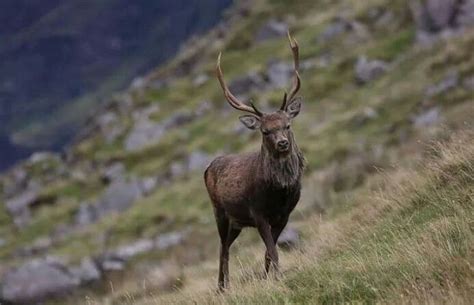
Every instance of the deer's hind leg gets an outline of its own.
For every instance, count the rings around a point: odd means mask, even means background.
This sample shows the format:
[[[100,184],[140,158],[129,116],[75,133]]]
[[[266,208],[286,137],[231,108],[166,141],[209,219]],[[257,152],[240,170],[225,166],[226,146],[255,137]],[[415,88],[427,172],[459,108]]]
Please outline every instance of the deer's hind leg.
[[[215,209],[215,213],[218,230],[221,242],[220,254],[219,267],[218,286],[218,290],[221,291],[229,287],[229,269],[228,265],[229,261],[229,251],[230,247],[235,240],[241,232],[240,228],[233,227],[229,219],[223,210]]]

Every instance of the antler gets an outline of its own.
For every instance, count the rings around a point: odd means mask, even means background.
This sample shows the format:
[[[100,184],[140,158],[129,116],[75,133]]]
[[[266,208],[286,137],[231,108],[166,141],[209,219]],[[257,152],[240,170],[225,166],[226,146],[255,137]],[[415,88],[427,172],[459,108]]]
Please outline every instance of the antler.
[[[221,53],[219,53],[217,61],[216,71],[217,73],[217,77],[222,88],[223,89],[224,95],[231,106],[236,109],[239,110],[248,112],[258,116],[262,116],[262,114],[251,102],[251,106],[246,105],[238,99],[231,93],[224,80],[222,71],[220,65],[221,57]]]
[[[288,30],[287,34],[290,45],[291,50],[292,50],[294,62],[294,75],[293,84],[289,94],[287,96],[286,92],[283,101],[283,103],[280,109],[285,111],[290,101],[291,104],[291,102],[300,88],[301,84],[299,73],[298,71],[299,67],[299,50],[297,41],[291,36],[289,31]]]

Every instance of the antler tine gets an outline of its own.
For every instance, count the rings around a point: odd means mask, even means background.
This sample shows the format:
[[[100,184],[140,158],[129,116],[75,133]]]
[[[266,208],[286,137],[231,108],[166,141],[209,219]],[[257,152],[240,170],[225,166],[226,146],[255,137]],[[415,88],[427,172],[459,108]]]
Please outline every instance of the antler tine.
[[[301,82],[298,70],[299,68],[299,49],[297,41],[291,35],[289,31],[288,30],[287,34],[290,45],[291,50],[292,50],[294,62],[294,77],[292,87],[289,94],[287,96],[285,92],[285,95],[284,100],[282,106],[281,105],[281,110],[285,110],[288,105],[288,102],[291,102],[294,97],[299,90],[301,85]]]
[[[231,93],[224,80],[223,74],[220,65],[221,57],[221,53],[219,53],[217,61],[216,71],[217,73],[217,77],[222,88],[224,93],[224,95],[231,106],[236,109],[239,110],[248,112],[258,116],[262,116],[262,113],[256,109],[256,108],[252,103],[252,107],[246,105],[237,98]]]

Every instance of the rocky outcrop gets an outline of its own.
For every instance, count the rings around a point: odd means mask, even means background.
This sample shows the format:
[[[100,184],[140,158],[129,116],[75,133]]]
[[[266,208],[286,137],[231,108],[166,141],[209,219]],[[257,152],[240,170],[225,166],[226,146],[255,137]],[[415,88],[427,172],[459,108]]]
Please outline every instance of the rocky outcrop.
[[[135,178],[128,181],[124,180],[120,180],[112,182],[97,201],[92,203],[85,203],[81,205],[75,217],[76,224],[84,226],[95,222],[109,214],[122,212],[130,208],[135,201],[143,196],[144,192],[142,185],[139,180]]]
[[[463,28],[474,24],[474,0],[411,0],[409,3],[412,14],[417,26],[417,39],[420,43],[429,44],[436,40],[440,35],[443,36],[450,35],[462,32]]]
[[[258,30],[255,39],[256,43],[261,42],[271,39],[273,39],[285,36],[287,32],[288,28],[288,24],[282,21],[272,19],[262,25]]]
[[[360,56],[357,61],[355,65],[355,78],[357,82],[362,85],[370,82],[378,78],[387,72],[389,65],[385,62],[380,60],[374,59],[369,59],[364,56]]]
[[[63,264],[57,261],[45,259],[33,260],[17,268],[7,271],[2,280],[1,298],[9,302],[17,304],[30,304],[40,302],[50,297],[55,297],[67,294],[73,289],[80,285],[80,280],[72,275]]]

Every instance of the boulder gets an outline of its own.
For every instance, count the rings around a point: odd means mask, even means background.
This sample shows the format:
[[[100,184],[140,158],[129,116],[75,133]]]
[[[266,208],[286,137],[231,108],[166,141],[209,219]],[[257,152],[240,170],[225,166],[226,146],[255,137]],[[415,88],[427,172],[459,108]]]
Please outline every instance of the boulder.
[[[38,303],[50,297],[56,297],[64,295],[68,293],[79,285],[80,281],[68,272],[65,266],[58,262],[53,262],[46,259],[33,260],[17,268],[7,271],[3,278],[2,283],[1,297],[8,302],[26,304]]]
[[[93,223],[106,216],[112,213],[120,213],[130,208],[135,201],[144,195],[142,182],[137,179],[131,179],[130,181],[122,180],[117,180],[112,182],[96,202],[90,203],[85,203],[81,204],[75,216],[75,221],[77,225],[87,225]]]
[[[294,71],[292,63],[279,61],[272,61],[268,64],[267,73],[268,81],[273,88],[283,88],[287,87],[291,83],[291,79]]]
[[[126,138],[124,144],[124,149],[129,152],[138,151],[142,149],[152,143],[159,141],[164,134],[165,130],[164,126],[162,124],[153,122],[147,118],[136,122],[134,126],[131,131]]]
[[[99,265],[101,270],[105,272],[116,272],[123,271],[125,268],[125,261],[122,259],[116,257],[110,256],[105,256],[100,259],[99,260]]]
[[[207,166],[211,159],[211,156],[206,153],[199,151],[193,151],[188,157],[188,170],[191,171],[200,170],[204,170],[206,166]]]
[[[282,232],[278,239],[277,244],[280,248],[288,250],[295,249],[299,246],[300,240],[299,232],[295,229],[291,227],[286,227]]]
[[[86,285],[97,281],[101,279],[101,274],[99,269],[96,263],[89,257],[82,258],[81,265],[74,267],[70,268],[70,272],[75,278],[79,279],[81,285]]]
[[[418,128],[431,126],[439,122],[440,118],[440,110],[438,107],[434,107],[412,118],[413,124]]]
[[[98,218],[98,216],[96,210],[92,204],[91,203],[83,202],[85,203],[81,203],[75,215],[75,223],[80,226],[85,226],[95,222]]]
[[[357,61],[355,65],[355,77],[356,81],[360,84],[365,84],[374,80],[378,78],[382,75],[387,72],[389,66],[386,62],[379,60],[375,59],[371,60],[364,56],[360,56]]]
[[[139,183],[135,178],[130,181],[114,181],[105,191],[95,206],[97,212],[97,216],[100,218],[114,212],[122,212],[126,210],[138,199],[142,196],[142,190]]]
[[[5,205],[7,211],[11,215],[16,226],[20,228],[23,228],[29,224],[31,220],[31,214],[30,207],[38,200],[39,196],[39,191],[40,189],[38,185],[32,185],[21,193],[16,196],[6,200]]]
[[[101,177],[104,182],[109,183],[115,180],[120,180],[124,178],[125,171],[125,167],[123,163],[117,162],[116,162],[105,168],[104,169],[102,173]]]
[[[9,174],[3,177],[3,196],[6,198],[10,198],[27,188],[29,179],[27,172],[24,168],[18,166],[13,169]]]
[[[229,85],[230,90],[233,94],[238,96],[245,95],[249,94],[251,91],[265,88],[265,82],[262,76],[258,72],[252,71],[242,76],[232,80]]]
[[[288,28],[288,24],[282,21],[274,20],[276,19],[272,19],[267,22],[263,24],[257,32],[255,39],[256,43],[261,42],[271,39],[273,39],[285,36],[287,32]]]
[[[459,76],[457,72],[451,72],[442,79],[439,83],[432,85],[427,88],[425,93],[428,97],[432,97],[441,94],[445,93],[452,89],[456,88],[459,84]]]
[[[155,240],[155,248],[159,250],[165,250],[173,246],[179,245],[180,244],[184,241],[185,233],[183,232],[170,232],[168,233],[162,234],[158,236]]]
[[[130,259],[140,254],[145,253],[152,251],[154,247],[154,243],[153,240],[149,239],[141,239],[127,245],[122,246],[113,252],[113,256],[121,259],[125,261]]]
[[[449,36],[458,33],[462,33],[462,28],[474,25],[474,0],[413,0],[409,2],[411,11],[417,26],[417,39],[419,43],[430,44],[438,39],[439,36]]]
[[[192,81],[193,86],[198,87],[202,86],[203,85],[209,80],[209,76],[207,74],[201,73],[194,77]]]

